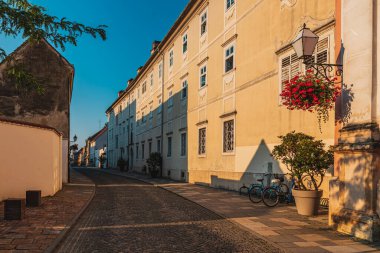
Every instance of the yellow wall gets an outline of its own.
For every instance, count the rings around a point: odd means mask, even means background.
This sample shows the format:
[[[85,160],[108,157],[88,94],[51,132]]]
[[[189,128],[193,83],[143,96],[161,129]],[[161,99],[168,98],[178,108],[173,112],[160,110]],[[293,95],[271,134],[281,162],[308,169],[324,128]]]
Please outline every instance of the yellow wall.
[[[0,201],[9,198],[25,198],[25,192],[28,190],[42,190],[42,196],[49,196],[53,195],[62,188],[62,137],[55,132],[51,130],[32,127],[10,123],[0,121]]]
[[[268,163],[273,163],[273,173],[286,172],[283,167],[271,158],[270,153],[274,145],[278,144],[278,136],[294,130],[303,132],[324,140],[327,144],[332,145],[334,140],[334,113],[331,113],[330,121],[322,126],[322,133],[320,133],[316,115],[308,112],[290,111],[279,105],[280,82],[279,69],[281,57],[292,52],[291,47],[283,49],[281,53],[275,53],[290,43],[305,22],[310,29],[328,28],[317,31],[320,36],[330,35],[330,61],[334,59],[334,25],[326,26],[334,20],[335,2],[330,0],[297,0],[292,4],[288,1],[256,0],[235,0],[235,5],[225,11],[225,0],[191,1],[180,23],[167,36],[164,42],[160,44],[158,52],[138,75],[129,88],[126,95],[113,106],[110,118],[119,113],[118,109],[125,99],[130,100],[133,92],[135,100],[131,107],[136,114],[135,121],[140,120],[142,111],[148,115],[150,104],[155,112],[158,107],[158,97],[163,99],[163,143],[164,173],[168,170],[187,170],[189,182],[205,183],[224,188],[235,189],[243,183],[252,182],[252,173],[263,173],[268,171]],[[235,149],[231,154],[222,154],[223,120],[235,119]],[[134,141],[140,143],[145,140],[145,150],[147,150],[147,139],[154,139],[161,134],[160,121],[156,121],[158,115],[154,114],[153,128],[148,126],[136,126],[137,135]],[[226,74],[224,72],[224,58],[225,50],[231,42],[235,44],[235,69]],[[203,127],[207,128],[206,155],[198,157],[198,130]],[[179,129],[187,130],[188,140],[187,157],[179,157]],[[173,158],[167,159],[166,154],[167,144],[166,140],[168,132],[173,132]],[[207,87],[200,88],[200,67],[207,63]],[[208,12],[207,33],[201,36],[200,32],[201,16],[204,11]],[[188,81],[188,96],[186,106],[180,100],[183,79]],[[167,103],[170,90],[174,97],[173,113],[167,111]],[[182,54],[182,38],[185,33],[188,37],[188,49],[186,54]],[[138,91],[146,80],[148,93],[137,99]],[[161,61],[164,65],[164,73],[163,80],[158,80],[158,65]],[[149,93],[149,76],[153,72],[155,77],[155,88]],[[172,49],[174,53],[174,66],[169,68],[169,53]],[[146,162],[140,159],[134,162],[134,167],[141,168]]]

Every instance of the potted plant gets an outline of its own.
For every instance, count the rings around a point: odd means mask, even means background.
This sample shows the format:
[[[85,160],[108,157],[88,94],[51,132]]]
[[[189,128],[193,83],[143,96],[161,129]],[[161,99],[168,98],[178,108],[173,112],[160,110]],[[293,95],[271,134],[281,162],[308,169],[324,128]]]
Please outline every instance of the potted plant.
[[[156,152],[153,153],[152,152],[146,162],[147,163],[147,167],[150,174],[153,178],[157,177],[161,171],[162,162],[162,158],[160,153]]]
[[[117,163],[118,168],[119,166],[120,171],[124,171],[125,169],[126,164],[127,164],[125,160],[123,158],[119,158],[119,159]]]
[[[325,150],[325,145],[322,141],[318,140],[311,136],[301,133],[297,133],[293,131],[283,136],[279,136],[282,144],[275,146],[272,152],[272,156],[286,165],[292,176],[295,180],[295,186],[292,191],[296,204],[298,213],[302,215],[317,215],[323,191],[319,188],[322,182],[327,169],[328,168],[333,165],[333,152],[330,150]]]
[[[341,93],[340,87],[335,85],[336,78],[332,78],[331,80],[325,78],[321,78],[314,74],[313,70],[309,69],[305,74],[301,74],[296,76],[289,81],[285,81],[283,85],[284,86],[280,96],[282,100],[282,104],[290,110],[300,110],[312,112],[316,112],[318,120],[319,126],[321,129],[321,121],[327,122],[329,118],[329,111],[334,108],[334,105],[337,98]]]

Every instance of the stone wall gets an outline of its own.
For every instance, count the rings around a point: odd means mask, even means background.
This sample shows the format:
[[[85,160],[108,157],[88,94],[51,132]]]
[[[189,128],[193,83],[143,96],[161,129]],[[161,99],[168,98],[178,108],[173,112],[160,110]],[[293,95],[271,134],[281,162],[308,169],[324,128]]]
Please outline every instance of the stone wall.
[[[5,61],[0,65],[0,118],[6,119],[17,120],[52,127],[63,134],[63,138],[69,138],[69,119],[70,103],[74,69],[50,44],[43,40],[37,43],[27,41],[22,45],[11,55],[14,60],[12,63]],[[16,84],[10,80],[7,74],[7,68],[14,64],[15,60],[17,65],[21,64],[25,70],[31,73],[43,86],[45,90],[45,94],[41,95],[34,91],[23,92],[15,88]]]

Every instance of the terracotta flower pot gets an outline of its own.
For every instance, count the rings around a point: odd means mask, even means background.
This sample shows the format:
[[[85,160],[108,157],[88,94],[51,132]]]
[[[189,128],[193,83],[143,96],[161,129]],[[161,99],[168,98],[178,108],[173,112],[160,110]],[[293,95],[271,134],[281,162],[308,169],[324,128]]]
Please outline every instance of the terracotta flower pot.
[[[317,215],[319,210],[320,202],[323,192],[322,190],[316,191],[311,191],[297,190],[293,189],[292,193],[295,200],[298,213],[298,214],[303,215],[310,216]]]

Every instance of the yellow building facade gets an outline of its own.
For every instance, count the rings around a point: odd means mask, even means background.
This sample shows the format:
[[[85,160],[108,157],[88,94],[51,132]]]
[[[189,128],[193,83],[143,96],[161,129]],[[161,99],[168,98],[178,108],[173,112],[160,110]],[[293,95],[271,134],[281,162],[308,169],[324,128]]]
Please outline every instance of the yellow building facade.
[[[335,2],[328,0],[284,0],[280,1],[248,0],[191,0],[188,5],[161,43],[154,43],[151,57],[107,111],[109,119],[109,142],[108,157],[110,165],[116,167],[118,158],[122,157],[128,161],[131,168],[140,171],[144,170],[145,160],[151,152],[161,151],[163,158],[163,176],[218,187],[237,190],[243,184],[253,183],[254,178],[261,178],[264,173],[287,173],[286,169],[271,157],[270,153],[274,145],[278,144],[278,136],[294,130],[312,135],[330,145],[334,145],[334,112],[330,116],[330,120],[323,124],[320,132],[316,115],[308,112],[290,111],[280,105],[281,83],[303,71],[303,64],[294,57],[294,52],[290,44],[304,23],[321,37],[315,53],[317,62],[329,62],[335,58],[334,28],[335,22]]]

